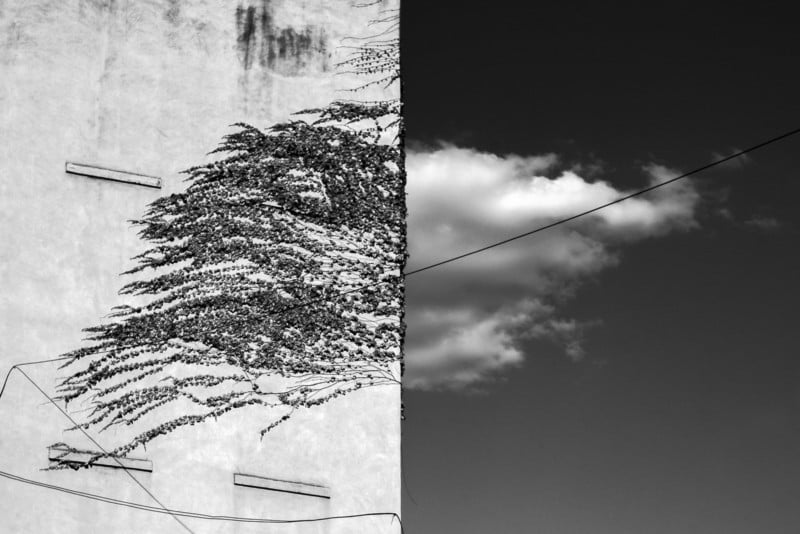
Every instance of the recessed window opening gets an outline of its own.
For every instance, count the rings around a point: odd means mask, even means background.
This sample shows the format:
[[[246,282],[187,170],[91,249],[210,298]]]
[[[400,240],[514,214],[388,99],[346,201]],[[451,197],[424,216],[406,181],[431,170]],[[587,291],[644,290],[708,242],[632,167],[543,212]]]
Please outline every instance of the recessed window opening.
[[[161,178],[127,171],[106,168],[98,166],[71,162],[66,162],[65,167],[66,172],[70,174],[137,185],[154,188],[161,188]]]
[[[59,464],[76,467],[86,466],[94,456],[91,452],[77,451],[68,447],[60,445],[48,447],[48,459],[54,464]],[[132,470],[144,472],[152,472],[153,468],[151,461],[145,459],[125,457],[118,457],[114,458],[105,457],[94,460],[89,467],[97,467]]]
[[[234,473],[234,485],[238,486],[303,495],[307,496],[330,499],[330,488],[322,485],[294,481],[290,481],[240,473]]]

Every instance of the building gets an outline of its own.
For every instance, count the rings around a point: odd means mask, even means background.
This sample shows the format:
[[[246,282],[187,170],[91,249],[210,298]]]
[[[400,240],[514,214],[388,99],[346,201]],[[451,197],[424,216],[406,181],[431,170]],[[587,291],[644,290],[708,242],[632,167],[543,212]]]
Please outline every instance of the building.
[[[150,201],[183,188],[181,170],[214,158],[207,155],[236,121],[264,127],[286,119],[293,111],[324,105],[342,96],[341,90],[359,84],[352,76],[335,74],[346,38],[364,35],[386,5],[353,6],[350,0],[134,0],[14,0],[0,3],[0,264],[0,331],[0,368],[7,370],[14,364],[52,358],[81,345],[82,328],[96,324],[119,301],[120,273],[132,266],[130,258],[145,248],[128,221],[140,216]],[[47,471],[55,442],[92,446],[66,429],[71,423],[21,375],[14,373],[0,402],[0,470],[43,483],[146,505],[215,515],[288,519],[400,511],[400,391],[396,386],[359,391],[318,408],[301,412],[260,441],[257,430],[264,425],[256,411],[233,414],[218,422],[188,428],[156,441],[126,462],[129,472],[111,465],[76,470]],[[172,516],[101,502],[0,477],[0,532],[72,533],[179,532],[185,530]],[[288,533],[399,532],[399,524],[388,515],[271,526],[272,531]],[[264,532],[264,524],[179,518],[191,532]],[[24,368],[26,373],[51,395],[60,372],[53,362]],[[396,89],[373,88],[377,99]],[[106,435],[93,433],[101,445]]]

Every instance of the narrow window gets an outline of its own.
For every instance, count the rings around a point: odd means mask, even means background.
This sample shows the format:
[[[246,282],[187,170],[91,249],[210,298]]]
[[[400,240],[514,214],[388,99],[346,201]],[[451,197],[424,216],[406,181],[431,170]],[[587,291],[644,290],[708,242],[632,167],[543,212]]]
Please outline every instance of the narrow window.
[[[293,481],[289,481],[253,475],[238,473],[234,473],[234,485],[253,488],[290,493],[315,497],[330,499],[330,488],[320,485]]]
[[[75,467],[79,467],[87,465],[94,454],[88,451],[78,451],[62,445],[56,445],[48,448],[48,458],[54,466],[60,464]],[[94,461],[90,467],[100,467],[132,470],[146,472],[152,472],[152,462],[145,459],[122,457],[111,458],[107,457],[103,457]]]
[[[94,178],[114,181],[138,185],[155,188],[161,188],[161,178],[157,177],[124,171],[105,168],[97,166],[76,163],[70,162],[66,162],[65,169],[67,173]]]

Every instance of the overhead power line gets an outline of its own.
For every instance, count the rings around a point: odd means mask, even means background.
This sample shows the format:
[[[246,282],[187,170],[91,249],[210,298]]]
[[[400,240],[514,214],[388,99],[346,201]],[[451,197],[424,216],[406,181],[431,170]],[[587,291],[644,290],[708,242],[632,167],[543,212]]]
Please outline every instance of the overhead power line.
[[[604,209],[632,198],[640,196],[659,188],[663,187],[756,150],[799,133],[800,128],[797,128],[715,161],[675,177],[629,194],[624,195],[614,200],[528,231],[453,257],[438,261],[432,264],[406,272],[406,277],[439,267],[486,251],[569,222]]]

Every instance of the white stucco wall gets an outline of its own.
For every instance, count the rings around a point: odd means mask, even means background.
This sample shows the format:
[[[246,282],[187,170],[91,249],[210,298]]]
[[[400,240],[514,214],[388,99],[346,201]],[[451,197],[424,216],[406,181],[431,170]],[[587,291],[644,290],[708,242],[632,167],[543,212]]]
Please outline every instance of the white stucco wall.
[[[0,370],[4,373],[14,363],[50,358],[81,345],[81,328],[96,324],[122,299],[116,294],[124,281],[117,274],[133,266],[130,258],[144,248],[127,220],[140,216],[148,203],[183,186],[180,170],[202,163],[235,121],[263,127],[287,118],[292,111],[328,103],[359,82],[349,77],[335,75],[335,65],[346,53],[339,47],[344,37],[364,35],[381,5],[357,9],[345,0],[0,0]],[[212,424],[184,429],[151,444],[144,455],[153,462],[153,472],[136,475],[166,506],[210,514],[292,518],[400,510],[400,392],[397,386],[364,390],[297,415],[259,441],[258,432],[267,419],[259,410],[241,411]],[[58,441],[90,445],[76,434],[62,432],[69,422],[20,375],[14,374],[0,403],[0,470],[53,484],[151,505],[156,504],[120,470],[42,471],[48,464],[46,446]],[[0,478],[0,532],[64,533],[183,532],[171,517],[91,501]],[[270,526],[183,520],[195,532],[400,532],[398,523],[385,518]],[[328,485],[333,493],[330,500],[232,486],[233,471]],[[77,161],[163,177],[163,190],[68,175],[64,170],[65,161]],[[32,378],[52,393],[58,373],[54,364],[25,368]]]

